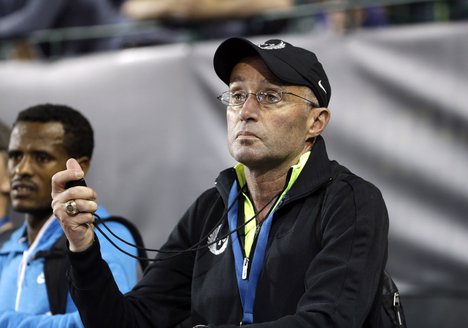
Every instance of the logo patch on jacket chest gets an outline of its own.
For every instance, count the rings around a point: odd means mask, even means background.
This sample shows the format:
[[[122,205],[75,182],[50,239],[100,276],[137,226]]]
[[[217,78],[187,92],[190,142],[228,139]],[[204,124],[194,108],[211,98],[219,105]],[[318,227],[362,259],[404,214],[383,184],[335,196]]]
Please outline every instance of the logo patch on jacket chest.
[[[37,284],[44,284],[45,282],[45,276],[43,272],[41,272],[38,276],[36,280]]]
[[[212,254],[217,255],[218,255],[224,252],[227,247],[229,238],[227,237],[217,240],[218,239],[218,235],[221,229],[221,225],[220,225],[209,235],[207,240],[208,248]]]

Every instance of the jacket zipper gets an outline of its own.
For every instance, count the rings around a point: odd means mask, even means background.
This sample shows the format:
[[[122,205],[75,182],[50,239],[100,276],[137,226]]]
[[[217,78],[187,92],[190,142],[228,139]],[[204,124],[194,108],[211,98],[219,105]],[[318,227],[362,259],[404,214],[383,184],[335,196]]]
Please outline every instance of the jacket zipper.
[[[398,322],[398,326],[403,326],[400,311],[400,294],[397,292],[395,292],[394,295],[393,303],[393,307],[397,316]]]
[[[251,258],[247,257],[245,253],[245,251],[243,248],[244,257],[242,271],[242,278],[243,280],[247,280],[249,275],[250,269],[250,262]],[[257,241],[261,226],[261,224],[257,224],[256,228],[253,242],[250,253],[252,257],[255,251],[255,249]]]

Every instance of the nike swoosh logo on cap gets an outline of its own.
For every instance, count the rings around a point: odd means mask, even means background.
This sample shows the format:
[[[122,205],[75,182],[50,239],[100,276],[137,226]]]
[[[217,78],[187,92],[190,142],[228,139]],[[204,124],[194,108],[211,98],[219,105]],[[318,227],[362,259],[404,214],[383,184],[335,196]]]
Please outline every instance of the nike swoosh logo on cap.
[[[327,94],[327,92],[323,85],[322,84],[322,80],[319,80],[318,84],[321,89]]]

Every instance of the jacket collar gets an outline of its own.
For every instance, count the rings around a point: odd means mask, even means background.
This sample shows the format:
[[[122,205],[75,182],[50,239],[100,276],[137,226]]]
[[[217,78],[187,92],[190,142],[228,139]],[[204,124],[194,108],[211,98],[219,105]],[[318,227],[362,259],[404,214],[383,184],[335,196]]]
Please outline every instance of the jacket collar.
[[[332,180],[332,172],[331,163],[328,157],[325,144],[324,137],[318,136],[311,151],[310,156],[301,173],[289,192],[287,198],[291,200],[297,198],[301,197],[318,189],[328,182]]]
[[[25,251],[29,249],[31,245],[28,244],[26,235],[27,233],[27,225],[24,221],[23,225],[14,232],[12,234],[9,240],[5,242],[1,250],[2,253],[15,252],[21,252]],[[37,236],[40,238],[39,243],[35,249],[35,251],[43,250],[50,248],[53,243],[64,233],[58,221],[54,216],[48,219],[52,221],[48,225],[43,227],[44,231],[43,230],[42,236]]]

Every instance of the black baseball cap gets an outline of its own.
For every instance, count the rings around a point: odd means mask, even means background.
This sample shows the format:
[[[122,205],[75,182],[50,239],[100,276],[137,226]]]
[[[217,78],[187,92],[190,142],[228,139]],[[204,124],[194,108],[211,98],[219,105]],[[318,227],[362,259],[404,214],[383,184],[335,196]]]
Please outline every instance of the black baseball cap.
[[[331,88],[326,74],[321,64],[314,53],[305,49],[294,46],[280,39],[273,39],[266,41],[262,44],[255,44],[248,40],[243,38],[234,37],[226,40],[218,47],[215,53],[213,62],[215,71],[219,78],[229,86],[231,72],[235,65],[244,58],[250,56],[259,55],[273,74],[281,81],[286,84],[301,85],[309,87],[314,93],[318,100],[321,107],[327,107],[331,96]]]

